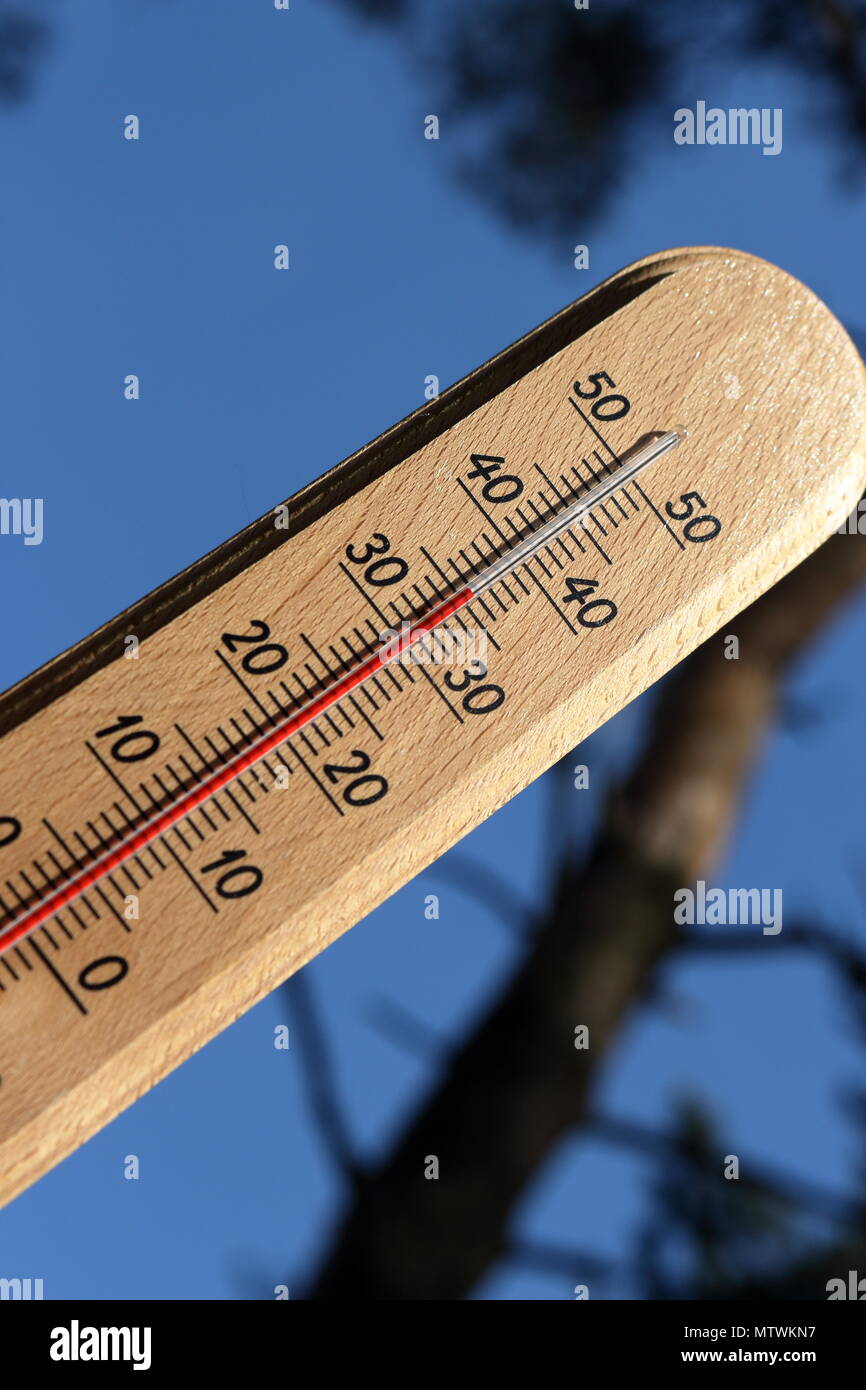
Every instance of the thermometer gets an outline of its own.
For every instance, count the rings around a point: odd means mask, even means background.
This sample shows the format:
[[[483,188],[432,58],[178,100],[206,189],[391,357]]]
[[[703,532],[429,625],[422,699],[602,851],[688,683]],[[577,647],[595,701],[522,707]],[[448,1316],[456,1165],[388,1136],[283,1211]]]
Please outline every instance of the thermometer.
[[[843,329],[813,294],[778,268],[738,252],[697,248],[659,254],[621,272],[0,698],[0,1197],[7,1201],[529,783],[797,564],[846,518],[866,484],[864,368]]]

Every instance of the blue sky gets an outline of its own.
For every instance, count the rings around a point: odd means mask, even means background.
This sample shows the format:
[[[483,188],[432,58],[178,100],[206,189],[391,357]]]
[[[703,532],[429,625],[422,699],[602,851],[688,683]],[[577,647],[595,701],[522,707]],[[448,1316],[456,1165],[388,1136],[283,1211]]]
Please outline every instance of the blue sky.
[[[14,682],[422,403],[427,375],[449,384],[616,269],[654,250],[682,244],[733,245],[769,258],[805,280],[853,328],[866,324],[862,257],[865,195],[842,184],[811,102],[782,68],[748,63],[670,94],[671,120],[653,119],[637,133],[630,177],[603,220],[576,227],[560,247],[515,234],[452,182],[452,136],[423,140],[423,116],[436,109],[435,77],[408,63],[400,45],[322,0],[294,0],[287,14],[260,0],[93,0],[50,7],[55,36],[27,103],[0,113],[4,332],[2,338],[4,444],[0,494],[45,497],[45,542],[38,548],[0,537],[0,687]],[[278,1282],[300,1291],[338,1209],[340,1186],[307,1113],[298,1050],[274,1051],[273,1025],[290,1019],[278,994],[257,1007],[0,1214],[0,1274],[43,1277],[48,1298],[269,1298]],[[858,1052],[839,1021],[840,1001],[820,965],[769,952],[765,963],[680,965],[666,973],[678,1012],[635,1014],[602,1078],[602,1107],[661,1125],[672,1097],[695,1090],[709,1098],[731,1147],[828,1186],[850,1182],[856,1157],[833,1100],[840,1084],[857,1079]],[[324,954],[309,970],[332,1039],[344,1103],[361,1152],[381,1153],[435,1075],[435,1059],[408,1058],[370,1026],[370,1010],[385,996],[448,1037],[457,1037],[494,994],[514,959],[508,931],[430,869]],[[862,704],[866,598],[855,600],[793,674],[792,691],[824,707],[827,718],[796,739],[778,732],[765,751],[719,882],[783,885],[786,902],[822,912],[864,938],[855,877],[864,860]],[[540,1172],[514,1218],[521,1234],[622,1254],[647,1199],[641,1162],[574,1139]],[[546,786],[539,782],[475,832],[460,850],[508,869],[516,892],[532,902],[543,892]],[[784,153],[765,159],[756,148],[680,149],[672,141],[672,111],[701,97],[719,105],[784,107]],[[480,1299],[568,1299],[569,1281],[502,1266],[476,1292]],[[641,701],[593,737],[580,759],[598,767],[625,766],[647,708]],[[141,401],[124,402],[121,382],[129,371],[141,376]],[[142,120],[139,143],[121,139],[122,118],[132,111]],[[274,273],[272,247],[290,245],[291,271]],[[571,247],[588,241],[591,269],[574,270]],[[141,1181],[123,1181],[123,1157],[140,1155]],[[424,919],[424,896],[440,893],[441,919]],[[576,826],[592,813],[575,804]]]

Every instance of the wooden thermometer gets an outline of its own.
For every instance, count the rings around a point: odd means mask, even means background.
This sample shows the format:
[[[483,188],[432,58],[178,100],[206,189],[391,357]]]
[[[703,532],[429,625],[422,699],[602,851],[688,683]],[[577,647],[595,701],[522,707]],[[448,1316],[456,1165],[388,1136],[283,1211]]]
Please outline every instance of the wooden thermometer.
[[[478,824],[797,564],[847,517],[866,483],[864,368],[842,328],[809,290],[771,265],[726,249],[684,249],[649,258],[614,277],[0,699],[0,1198],[11,1198]]]

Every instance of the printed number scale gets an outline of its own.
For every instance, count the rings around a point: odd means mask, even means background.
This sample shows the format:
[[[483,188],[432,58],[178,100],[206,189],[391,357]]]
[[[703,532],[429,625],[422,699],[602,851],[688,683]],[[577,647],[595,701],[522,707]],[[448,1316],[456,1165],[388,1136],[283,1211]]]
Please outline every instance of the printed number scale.
[[[719,248],[660,253],[614,277],[0,698],[0,1199],[14,1196],[562,756],[804,558],[849,515],[866,483],[866,379],[857,353],[836,320],[808,289],[766,262]]]

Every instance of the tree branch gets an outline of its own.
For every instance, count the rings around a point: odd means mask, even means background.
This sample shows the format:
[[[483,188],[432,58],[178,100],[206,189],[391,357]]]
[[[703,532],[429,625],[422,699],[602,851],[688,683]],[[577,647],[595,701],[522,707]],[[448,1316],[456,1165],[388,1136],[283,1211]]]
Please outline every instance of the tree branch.
[[[308,974],[300,972],[288,980],[283,987],[288,998],[300,1044],[302,1067],[311,1109],[317,1123],[323,1142],[334,1161],[352,1187],[358,1187],[362,1178],[361,1168],[357,1160],[339,1100],[336,1079],[326,1038],[315,1007]]]
[[[673,919],[673,891],[713,865],[722,849],[763,737],[771,721],[783,672],[866,574],[866,541],[856,535],[833,536],[824,546],[725,629],[740,636],[740,660],[725,660],[721,633],[687,659],[663,689],[643,754],[628,782],[607,808],[593,849],[579,870],[567,860],[557,867],[550,901],[531,949],[497,1002],[453,1054],[437,1088],[348,1209],[310,1294],[312,1298],[455,1299],[465,1296],[487,1269],[509,1249],[509,1215],[527,1184],[567,1132],[586,1121],[599,1069],[631,1006],[648,989],[657,966],[680,941]],[[574,1028],[581,1023],[589,1028],[589,1049],[574,1049]],[[439,1180],[424,1177],[429,1155],[439,1157]]]

